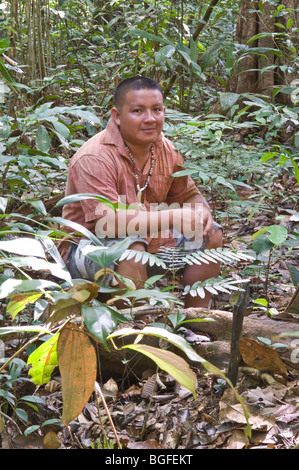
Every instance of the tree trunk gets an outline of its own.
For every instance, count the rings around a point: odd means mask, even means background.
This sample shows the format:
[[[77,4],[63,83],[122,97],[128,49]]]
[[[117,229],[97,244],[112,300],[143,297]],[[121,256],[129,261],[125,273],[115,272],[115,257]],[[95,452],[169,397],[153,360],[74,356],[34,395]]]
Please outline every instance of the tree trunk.
[[[298,37],[296,31],[298,24],[298,13],[296,9],[296,0],[284,0],[281,4],[281,13],[269,1],[259,2],[255,0],[243,0],[240,7],[236,30],[236,42],[248,47],[247,51],[242,50],[241,54],[235,64],[229,83],[228,90],[237,93],[261,93],[271,97],[275,88],[289,85],[295,77],[295,72],[292,67],[292,61],[296,60],[298,43]],[[253,47],[277,49],[279,53],[263,52],[253,53]],[[254,41],[247,44],[252,37],[259,34],[263,34]],[[288,96],[280,94],[286,100]]]

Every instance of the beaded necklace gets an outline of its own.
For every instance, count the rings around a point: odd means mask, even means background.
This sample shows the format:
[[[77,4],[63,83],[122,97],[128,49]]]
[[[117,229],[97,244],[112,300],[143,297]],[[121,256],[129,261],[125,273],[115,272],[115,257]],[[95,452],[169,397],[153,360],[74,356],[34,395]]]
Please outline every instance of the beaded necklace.
[[[129,148],[125,142],[125,146],[128,152],[130,158],[132,162],[133,166],[134,173],[136,181],[137,197],[137,201],[140,205],[141,203],[141,199],[142,193],[147,187],[149,183],[152,173],[155,158],[154,157],[154,151],[153,146],[152,144],[150,148],[151,154],[151,162],[149,172],[144,186],[141,189],[140,187],[138,178],[137,167],[134,159]]]

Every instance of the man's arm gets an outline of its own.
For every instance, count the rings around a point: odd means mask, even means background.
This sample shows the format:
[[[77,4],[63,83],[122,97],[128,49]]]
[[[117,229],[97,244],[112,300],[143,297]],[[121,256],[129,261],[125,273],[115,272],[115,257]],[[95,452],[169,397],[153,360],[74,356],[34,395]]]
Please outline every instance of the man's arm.
[[[200,194],[196,194],[198,195],[193,196],[185,201],[184,204],[190,205],[195,211],[202,211],[203,232],[203,236],[206,237],[210,237],[213,233],[214,227],[213,220],[210,208],[208,203],[206,199]]]
[[[111,238],[124,237],[129,236],[138,232],[139,236],[144,238],[152,236],[158,232],[175,228],[180,232],[191,238],[195,236],[197,231],[202,231],[203,237],[209,237],[213,229],[213,222],[210,210],[206,201],[200,194],[185,201],[185,205],[180,208],[161,210],[163,211],[146,211],[138,209],[119,210],[115,212],[111,210],[107,210],[107,214],[99,219],[96,224],[96,232],[97,236],[105,236]]]

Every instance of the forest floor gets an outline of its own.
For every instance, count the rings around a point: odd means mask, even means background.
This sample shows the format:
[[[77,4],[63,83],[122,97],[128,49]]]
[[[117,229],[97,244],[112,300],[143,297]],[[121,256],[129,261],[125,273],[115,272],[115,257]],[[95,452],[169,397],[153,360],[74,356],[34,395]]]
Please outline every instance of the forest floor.
[[[250,449],[291,449],[299,446],[299,419],[298,408],[299,386],[299,368],[297,363],[293,367],[287,366],[287,374],[283,377],[275,375],[271,370],[259,370],[241,362],[236,389],[246,405],[248,413],[247,417],[233,390],[215,375],[209,374],[201,367],[192,367],[197,377],[196,399],[191,393],[162,371],[144,369],[141,375],[125,380],[123,375],[112,373],[101,382],[110,417],[116,429],[111,426],[107,412],[94,393],[82,412],[68,427],[61,424],[62,400],[59,372],[54,373],[49,383],[36,389],[32,382],[24,381],[18,384],[17,396],[34,395],[44,398],[44,405],[38,404],[38,412],[28,407],[29,425],[41,427],[27,436],[19,432],[27,429],[20,420],[8,419],[0,436],[0,448],[5,449],[91,449],[117,448],[119,444],[124,449]],[[277,315],[273,322],[284,312],[295,291],[290,281],[290,274],[286,266],[287,250],[281,249],[271,265],[271,277],[269,281],[268,294],[271,301],[271,307],[276,309]],[[248,223],[227,224],[224,228],[225,244],[237,248],[246,247],[246,241],[258,228],[275,223],[268,214],[261,213]],[[246,315],[254,314],[252,299],[264,296],[264,279],[251,275],[251,300]],[[233,310],[225,293],[214,301],[212,308],[224,311]],[[291,222],[287,204],[279,206],[279,212],[283,217],[283,223],[287,226],[298,229],[298,221]],[[260,310],[260,321],[270,317],[264,311]],[[292,321],[299,325],[298,316],[294,315]],[[12,353],[16,344],[12,341],[10,346]],[[299,354],[295,352],[295,359],[299,359]]]

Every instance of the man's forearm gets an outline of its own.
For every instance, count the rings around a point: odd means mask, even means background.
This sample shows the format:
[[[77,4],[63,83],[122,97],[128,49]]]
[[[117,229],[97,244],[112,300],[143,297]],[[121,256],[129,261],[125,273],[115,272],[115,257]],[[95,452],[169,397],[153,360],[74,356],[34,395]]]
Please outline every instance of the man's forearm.
[[[137,235],[144,238],[152,236],[158,233],[174,228],[181,232],[187,228],[189,234],[195,229],[196,217],[198,221],[198,215],[195,215],[194,209],[178,208],[159,211],[125,210],[121,210],[114,213],[110,213],[97,221],[96,228],[96,232],[97,236],[104,236],[110,238],[120,238],[128,236]]]

